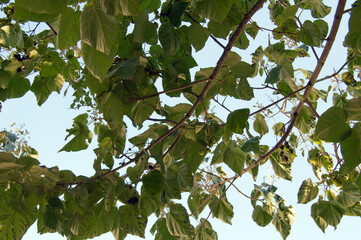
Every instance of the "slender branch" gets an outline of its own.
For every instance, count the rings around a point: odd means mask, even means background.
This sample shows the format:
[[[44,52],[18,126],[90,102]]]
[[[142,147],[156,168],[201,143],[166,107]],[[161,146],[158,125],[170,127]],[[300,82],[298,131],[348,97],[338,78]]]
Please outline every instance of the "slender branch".
[[[183,132],[183,128],[181,126],[179,134],[177,137],[177,138],[173,144],[169,147],[167,151],[163,154],[162,159],[177,145],[180,140],[181,137]]]
[[[247,195],[240,190],[234,185],[233,181],[229,183],[241,194],[245,197],[252,200],[258,201],[262,201],[262,199],[259,199],[253,198]]]
[[[308,99],[307,98],[305,103],[309,106],[309,107],[313,114],[318,118],[320,117],[313,105],[310,103]]]
[[[167,122],[175,124],[178,123],[176,121],[165,119],[160,119],[148,118],[147,120],[158,122]]]
[[[210,36],[218,45],[224,49],[225,49],[225,46],[221,43],[211,34]],[[191,20],[200,25],[202,25],[197,21],[187,12],[184,13],[191,19]]]
[[[332,144],[334,145],[334,149],[335,155],[336,158],[338,163],[341,164],[342,162],[342,161],[339,156],[338,153],[338,148],[337,143]]]
[[[46,22],[46,23],[53,32],[56,36],[58,33],[57,32],[49,22]]]
[[[184,89],[189,88],[200,83],[202,83],[206,81],[210,80],[210,78],[205,78],[207,79],[204,79],[190,83],[190,84],[185,85],[172,89],[166,90],[149,95],[137,98],[134,98],[127,100],[122,101],[126,103],[129,102],[133,102],[141,100],[143,100],[154,97],[158,96],[162,94],[176,91]]]
[[[214,101],[222,107],[229,112],[233,112],[225,106],[217,100],[214,98],[213,99]]]

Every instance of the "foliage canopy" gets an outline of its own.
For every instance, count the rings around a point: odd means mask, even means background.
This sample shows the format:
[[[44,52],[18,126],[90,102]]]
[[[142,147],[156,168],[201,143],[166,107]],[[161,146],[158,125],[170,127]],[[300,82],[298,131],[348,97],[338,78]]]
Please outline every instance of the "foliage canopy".
[[[68,131],[67,142],[60,151],[80,151],[86,149],[95,135],[98,146],[94,151],[96,158],[93,163],[95,174],[89,177],[77,176],[70,170],[60,170],[56,167],[44,166],[36,159],[36,151],[20,138],[24,134],[2,131],[0,137],[0,239],[20,239],[36,220],[39,233],[56,232],[74,240],[91,238],[111,231],[116,239],[123,239],[129,234],[143,237],[150,215],[156,216],[157,220],[150,230],[156,239],[218,239],[208,218],[198,218],[202,211],[208,209],[214,217],[230,224],[234,215],[232,203],[227,200],[227,190],[244,174],[250,174],[256,182],[259,169],[268,161],[276,176],[285,180],[292,180],[292,162],[297,155],[306,156],[316,176],[306,176],[298,192],[298,203],[303,204],[311,202],[311,215],[318,227],[323,231],[329,226],[337,227],[343,216],[361,216],[361,178],[359,166],[361,162],[361,95],[360,77],[361,61],[361,1],[354,2],[349,10],[345,8],[346,0],[327,6],[320,0],[178,0],[67,0],[1,0],[0,39],[1,54],[0,73],[0,100],[3,105],[32,91],[40,107],[53,92],[60,93],[65,85],[74,90],[72,109],[91,108],[92,112],[79,114]],[[264,183],[255,185],[251,195],[252,219],[261,227],[272,223],[284,240],[289,234],[296,214],[293,206],[287,205],[274,184]],[[332,48],[341,48],[333,44],[344,16],[349,17],[343,48],[348,55],[342,66],[335,66],[338,70],[325,76],[319,76]],[[212,41],[223,51],[215,66],[200,69],[193,55]],[[255,46],[259,31],[269,31],[268,46]],[[309,64],[306,69],[294,68],[297,59],[315,58],[315,65]],[[259,24],[251,19],[258,11],[269,12],[269,19]],[[327,100],[331,92],[333,101],[325,112],[319,116],[318,103]],[[267,103],[264,99],[255,97],[257,91],[273,93],[273,99]],[[241,60],[241,50],[254,49],[251,61]],[[225,119],[215,109],[222,109],[228,112]],[[332,22],[325,21],[325,17],[331,13],[335,15]],[[187,193],[188,201],[173,201],[182,198],[181,193]],[[132,129],[137,128],[143,132],[131,137]],[[330,84],[322,85],[326,81],[335,81],[336,87]],[[197,219],[199,225],[193,226],[191,218]],[[257,84],[252,78],[261,79],[263,84]],[[262,103],[252,107],[253,99]],[[270,118],[279,122],[270,126]],[[234,109],[234,103],[244,107]],[[278,140],[273,144],[267,137]]]

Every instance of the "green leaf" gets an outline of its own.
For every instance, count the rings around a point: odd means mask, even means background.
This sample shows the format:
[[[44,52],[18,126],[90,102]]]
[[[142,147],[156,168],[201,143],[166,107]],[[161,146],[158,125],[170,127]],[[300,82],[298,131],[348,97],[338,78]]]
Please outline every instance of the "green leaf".
[[[97,78],[101,80],[105,78],[109,68],[112,65],[113,59],[117,51],[117,47],[118,46],[114,45],[110,54],[106,54],[97,50],[94,48],[83,42],[81,42],[81,54],[85,64],[86,64],[87,68],[92,75]]]
[[[253,90],[250,86],[246,78],[241,78],[239,81],[237,88],[237,97],[240,99],[247,100],[247,101],[251,100],[254,96],[253,94]]]
[[[360,190],[356,184],[352,182],[346,182],[342,184],[342,189],[341,196],[342,202],[344,207],[350,207],[354,205],[359,202],[360,202],[361,198]]]
[[[27,92],[30,90],[30,83],[28,79],[27,78],[23,78],[19,76],[14,76],[10,81],[7,87],[8,93],[7,98],[18,98],[23,96]]]
[[[135,208],[127,205],[126,205],[119,207],[119,213],[117,214],[116,225],[114,226],[120,226],[118,227],[122,229],[127,233],[144,238],[145,229],[147,224],[147,217],[140,215]]]
[[[156,194],[158,194],[163,190],[164,186],[164,179],[163,175],[160,171],[156,170],[155,170],[148,174],[143,176],[142,178],[143,186],[147,192],[148,192],[155,195]]]
[[[1,221],[2,225],[0,229],[0,239],[8,240],[18,240],[22,239],[23,236],[31,225],[35,222],[37,216],[37,212],[34,208],[34,210],[20,211],[22,212],[16,211],[15,211],[9,207],[6,208],[7,212],[6,210],[5,212],[3,207],[1,207]]]
[[[341,152],[343,157],[345,161],[345,165],[350,169],[352,169],[359,165],[361,162],[361,144],[360,135],[359,135],[357,130],[357,126],[356,126],[351,130],[351,135],[342,141],[341,142]]]
[[[313,204],[311,208],[311,215],[312,217],[323,232],[328,225],[332,225],[336,228],[340,221],[346,210],[345,209],[341,204],[336,201],[320,201],[318,202]]]
[[[210,208],[212,212],[212,216],[217,218],[221,220],[226,223],[231,224],[232,219],[234,215],[233,208],[233,206],[228,202],[226,198],[223,198],[219,199],[215,197],[213,197],[209,203],[209,208]]]
[[[127,16],[134,16],[138,15],[139,11],[138,9],[140,9],[139,0],[124,0],[120,1],[115,1],[116,4],[120,3],[120,7],[121,9],[122,15]],[[153,2],[152,5],[154,4]]]
[[[113,46],[117,37],[119,30],[118,24],[115,17],[107,15],[100,6],[95,6],[95,2],[90,6],[86,6],[84,9],[80,18],[80,34],[82,42],[86,43],[86,44],[100,52],[105,53],[107,56],[113,52]]]
[[[225,126],[228,132],[229,131],[231,133],[235,133],[242,134],[249,116],[250,111],[247,107],[247,109],[239,109],[234,111],[229,114],[227,118],[227,122]]]
[[[321,33],[319,27],[312,22],[308,20],[306,20],[303,24],[299,33],[299,40],[306,44],[310,46],[315,46],[319,47],[321,44]]]
[[[168,22],[163,22],[159,29],[159,40],[163,48],[165,53],[167,56],[171,56],[175,54],[177,52],[181,45],[181,37],[178,31]]]
[[[253,151],[255,153],[259,153],[260,148],[259,147],[259,143],[260,137],[258,136],[254,137],[253,138],[248,140],[242,145],[241,150],[245,152],[249,152]]]
[[[67,10],[60,15],[59,24],[58,23],[57,42],[57,47],[62,50],[64,50],[73,46],[77,44],[77,43],[80,39],[80,14],[78,11],[76,12],[71,8],[67,8]]]
[[[272,68],[266,78],[265,83],[274,84],[278,82],[280,78],[280,72],[282,68],[282,66],[279,66]]]
[[[271,155],[270,160],[274,171],[276,175],[280,177],[290,181],[292,180],[291,169],[292,169],[290,165],[288,166],[281,164],[278,159],[280,158],[279,154],[280,153],[276,152]]]
[[[15,5],[14,18],[19,20],[36,21],[49,21],[54,20],[55,17],[66,10],[67,6],[67,2],[62,0],[16,0]]]
[[[157,26],[153,23],[149,22],[148,17],[148,12],[144,9],[138,16],[135,22],[135,25],[133,33],[134,33],[134,42],[142,43],[151,41],[156,35]]]
[[[92,134],[89,129],[87,125],[87,119],[88,115],[86,113],[79,115],[75,118],[74,119],[73,128],[67,130],[69,133],[67,137],[66,136],[65,141],[69,136],[74,135],[74,136],[63,148],[59,150],[59,152],[64,151],[68,152],[73,151],[78,151],[83,150],[87,148],[92,139]]]
[[[304,180],[298,192],[298,203],[307,203],[311,201],[317,197],[319,190],[317,186],[317,184],[312,183],[312,180],[310,179],[306,179],[308,180]]]
[[[324,4],[322,0],[306,0],[302,2],[308,7],[309,5],[311,8],[311,13],[314,18],[322,18],[326,16],[330,13],[331,9],[332,8],[325,5]]]
[[[361,97],[357,97],[359,98],[354,98],[347,101],[345,107],[344,105],[344,110],[346,111],[348,116],[348,120],[352,120],[361,121]]]
[[[209,195],[210,194],[202,193],[193,193],[189,195],[188,200],[188,206],[191,212],[196,219],[197,219],[207,205],[207,203],[203,203],[208,199]]]
[[[252,215],[252,218],[259,226],[264,227],[266,226],[272,221],[273,217],[274,216],[270,215],[267,211],[264,211],[262,207],[258,205],[254,208]]]
[[[345,45],[355,50],[361,51],[361,31],[359,25],[359,24],[361,20],[361,6],[358,4],[357,6],[352,8],[350,20],[349,18],[349,31],[346,36],[345,39]]]
[[[242,175],[242,173],[244,165],[247,155],[243,152],[238,144],[234,141],[230,142],[232,143],[226,144],[224,142],[220,142],[214,152],[211,165],[216,164],[224,162],[225,163],[236,173],[240,175]]]
[[[206,219],[202,218],[200,221],[200,222],[199,226],[198,224],[195,230],[196,233],[195,240],[218,240],[218,238],[217,233],[213,230],[211,225]]]
[[[122,125],[123,121],[124,108],[123,103],[123,102],[116,93],[112,92],[108,92],[104,97],[104,98],[101,103],[102,103],[102,110],[106,119],[108,123],[115,127]]]
[[[157,232],[154,239],[157,240],[177,240],[178,238],[178,237],[171,235],[166,224],[166,219],[164,218],[159,218],[153,226],[151,230],[150,230],[153,236],[156,230]]]
[[[283,207],[284,210],[281,210],[281,208],[279,208],[276,214],[273,219],[272,223],[275,227],[278,232],[279,232],[283,239],[286,239],[290,233],[291,231],[291,225],[295,216],[295,211],[294,213],[293,207],[287,208],[289,207]]]
[[[339,142],[341,141],[351,134],[351,130],[350,126],[346,123],[348,116],[346,111],[339,107],[331,107],[325,112],[321,115],[316,126],[315,135],[322,140],[330,142]]]
[[[170,21],[175,27],[179,27],[181,24],[181,19],[185,10],[187,7],[189,3],[187,2],[173,2],[168,11],[168,17]]]
[[[192,230],[192,227],[189,220],[187,210],[180,204],[176,204],[172,206],[171,205],[169,213],[167,213],[166,218],[166,225],[170,234],[174,236],[189,236]]]
[[[231,70],[234,75],[238,78],[243,78],[252,77],[254,74],[255,70],[253,66],[243,61],[239,61],[239,62],[232,66],[231,65]]]
[[[254,130],[262,136],[268,133],[269,129],[264,116],[258,113],[255,117],[256,117],[255,121],[253,122],[253,126]]]
[[[196,52],[200,50],[204,47],[207,40],[210,35],[210,33],[208,29],[198,24],[192,24],[189,28],[187,32],[187,37],[192,45],[196,51]]]
[[[196,10],[197,13],[202,17],[209,18],[207,19],[213,20],[219,23],[222,23],[226,17],[230,10],[232,5],[232,0],[205,0],[201,1],[197,1]]]
[[[131,58],[124,60],[123,60],[118,63],[111,69],[107,75],[107,77],[115,76],[120,78],[123,79],[132,79],[136,71],[137,67],[139,63],[139,57],[133,57],[135,58]]]

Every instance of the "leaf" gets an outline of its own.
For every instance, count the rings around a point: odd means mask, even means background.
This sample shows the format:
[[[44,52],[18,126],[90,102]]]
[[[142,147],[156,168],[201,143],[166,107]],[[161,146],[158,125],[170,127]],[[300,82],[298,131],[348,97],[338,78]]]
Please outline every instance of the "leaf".
[[[195,230],[196,232],[195,240],[218,240],[218,238],[217,233],[213,230],[211,225],[206,219],[202,218],[200,221],[199,226],[198,224]]]
[[[306,44],[310,46],[314,46],[319,47],[321,44],[321,33],[319,27],[312,22],[308,20],[306,20],[303,24],[299,33],[299,40]]]
[[[298,192],[298,203],[307,203],[311,201],[317,197],[319,190],[316,184],[312,183],[312,181],[309,177],[309,179],[303,181]]]
[[[347,101],[346,104],[343,109],[347,112],[348,118],[348,120],[352,120],[361,121],[361,97],[357,97],[359,98],[354,98]]]
[[[192,45],[196,51],[197,52],[203,48],[204,47],[207,40],[210,35],[210,33],[208,29],[198,24],[193,24],[189,27],[187,37]]]
[[[164,218],[159,218],[153,226],[151,230],[150,230],[153,236],[156,230],[157,232],[154,239],[159,240],[177,240],[178,238],[178,237],[171,235],[166,224],[166,219]]]
[[[234,215],[233,208],[233,206],[228,202],[226,198],[223,198],[219,199],[215,197],[213,197],[209,203],[209,208],[210,208],[212,212],[212,216],[217,218],[221,220],[226,223],[231,224],[232,219]]]
[[[356,184],[352,182],[346,182],[342,184],[342,189],[341,196],[342,202],[344,207],[350,207],[354,205],[359,202],[360,202],[361,198],[360,190]]]
[[[253,138],[248,140],[242,145],[241,150],[245,152],[249,152],[253,151],[255,153],[259,153],[260,148],[259,147],[259,143],[260,137],[258,136],[254,137]]]
[[[0,162],[0,170],[8,170],[22,168],[25,166],[12,162]]]
[[[252,215],[252,218],[254,222],[256,222],[258,226],[264,227],[266,226],[272,221],[273,217],[273,216],[268,213],[269,212],[264,211],[262,207],[258,205],[254,208]]]
[[[237,95],[239,99],[247,100],[248,101],[252,99],[254,97],[252,88],[250,86],[246,78],[241,78],[237,87]]]
[[[75,12],[72,8],[67,8],[67,10],[60,15],[60,16],[57,35],[57,46],[59,49],[64,50],[77,44],[77,43],[80,39],[80,14],[79,12]]]
[[[136,16],[138,13],[140,8],[139,4],[139,0],[123,0],[121,1],[115,1],[115,2],[120,4],[120,8],[121,8],[122,15],[127,16]],[[154,4],[153,2],[152,5]]]
[[[92,139],[92,134],[89,130],[87,125],[87,119],[88,115],[86,113],[84,114],[79,115],[75,118],[74,119],[73,128],[67,130],[69,133],[67,137],[66,136],[65,141],[69,136],[74,135],[74,136],[63,148],[59,150],[59,152],[64,151],[68,152],[73,151],[78,151],[83,150],[87,148]]]
[[[331,9],[332,8],[325,5],[324,4],[322,0],[306,0],[304,2],[306,6],[310,6],[311,8],[311,13],[314,18],[322,18],[326,16],[330,13]]]
[[[141,215],[137,212],[135,208],[132,207],[127,205],[124,205],[119,207],[119,213],[118,213],[116,221],[115,226],[118,226],[127,233],[144,238],[145,229],[147,224],[147,217]]]
[[[346,138],[342,141],[341,142],[341,152],[343,157],[345,161],[345,165],[350,169],[352,169],[359,165],[361,162],[361,143],[360,136],[357,132],[356,128],[354,127],[351,132],[351,135]]]
[[[155,194],[159,194],[162,190],[163,192],[164,184],[164,179],[163,175],[160,171],[156,170],[155,170],[148,174],[143,176],[142,178],[143,186],[147,192],[148,192],[155,195]]]
[[[8,98],[18,98],[23,96],[27,92],[30,90],[30,83],[28,79],[27,78],[23,78],[19,76],[14,76],[10,81],[7,87],[8,93],[7,99]]]
[[[120,78],[123,79],[132,79],[136,71],[137,67],[139,63],[139,57],[133,57],[135,58],[131,58],[124,60],[123,60],[118,63],[113,67],[112,68],[107,75],[107,77],[115,76]]]
[[[254,130],[262,136],[268,133],[269,129],[264,116],[258,113],[257,115],[256,113],[256,118],[254,122],[253,121],[253,126]]]
[[[242,134],[249,116],[250,111],[247,107],[247,109],[239,109],[234,111],[229,114],[227,118],[227,122],[225,126],[227,130],[231,133],[235,133]]]
[[[148,12],[144,9],[138,16],[135,22],[135,25],[133,33],[134,35],[134,42],[142,43],[144,42],[148,42],[152,40],[152,38],[156,37],[156,33],[157,27],[154,23],[149,22],[148,17]]]
[[[282,66],[279,66],[272,68],[266,78],[265,83],[274,84],[278,82],[280,78],[280,72],[282,68]]]
[[[196,10],[197,13],[203,17],[213,20],[219,23],[222,23],[226,17],[231,8],[232,4],[232,0],[205,0],[201,1],[197,1]]]
[[[351,130],[350,126],[346,123],[348,116],[346,111],[339,107],[331,107],[325,112],[321,115],[318,121],[316,126],[315,135],[322,140],[330,142],[339,142],[341,141],[351,134]]]
[[[15,1],[14,14],[14,18],[19,20],[34,21],[51,21],[67,8],[67,2],[62,0],[18,0]]]
[[[175,54],[178,50],[180,47],[181,43],[181,39],[180,35],[176,29],[168,22],[163,22],[159,29],[159,40],[163,48],[165,53],[167,56],[171,56]]]
[[[292,180],[291,169],[292,169],[291,166],[286,166],[280,163],[279,164],[278,158],[279,160],[279,154],[280,153],[276,152],[271,155],[270,160],[274,171],[276,175],[280,177],[290,181]]]
[[[225,59],[224,62],[224,66],[228,66],[231,67],[235,66],[240,63],[241,59],[241,58],[238,53],[232,51],[231,50]],[[245,69],[243,68],[238,66],[233,69],[242,71]],[[243,63],[247,64],[248,63],[242,62]]]
[[[112,48],[111,52],[108,54],[99,51],[82,41],[81,44],[81,54],[85,64],[86,64],[87,68],[92,75],[97,78],[101,80],[105,78],[108,71],[108,70],[112,64],[113,60],[113,58],[115,55],[117,50],[117,46],[115,44]]]
[[[352,8],[350,20],[349,18],[349,31],[346,36],[345,39],[345,45],[359,51],[361,50],[361,31],[359,25],[359,24],[361,20],[361,6],[357,4],[357,6]]]
[[[181,19],[185,10],[187,7],[189,3],[187,2],[173,2],[168,11],[168,17],[170,21],[175,27],[179,27],[181,24]]]
[[[223,142],[220,143],[215,150],[214,153],[211,165],[216,164],[224,162],[225,163],[236,173],[240,175],[242,175],[242,173],[244,165],[247,155],[243,152],[238,144],[234,141],[233,140],[230,144],[226,144]]]
[[[86,6],[83,11],[80,18],[80,34],[82,42],[86,43],[86,44],[100,52],[104,53],[108,55],[113,52],[113,46],[117,37],[119,30],[118,24],[115,17],[107,15],[100,6],[96,5],[96,7],[94,2],[91,6]]]
[[[209,201],[208,196],[209,198],[209,194],[203,193],[193,193],[189,195],[188,200],[188,206],[191,212],[196,219],[197,219],[207,205],[208,201]],[[208,200],[205,204],[204,202],[208,199]]]
[[[172,206],[171,205],[169,213],[167,213],[166,218],[166,225],[170,234],[174,236],[189,236],[192,230],[187,211],[181,204],[176,204]]]
[[[1,207],[1,217],[2,222],[0,230],[0,239],[18,240],[22,239],[23,236],[31,225],[35,222],[37,216],[37,212],[34,210],[30,210],[19,212],[20,211],[15,211],[9,207],[7,209],[7,214],[5,215],[4,213],[4,209],[5,208]],[[4,218],[4,214],[6,217]]]
[[[346,210],[345,209],[341,204],[336,201],[324,201],[322,200],[318,202],[313,204],[311,208],[311,215],[312,217],[323,232],[324,232],[325,228],[327,228],[327,225],[331,225],[335,227],[335,229],[340,222],[340,221]]]

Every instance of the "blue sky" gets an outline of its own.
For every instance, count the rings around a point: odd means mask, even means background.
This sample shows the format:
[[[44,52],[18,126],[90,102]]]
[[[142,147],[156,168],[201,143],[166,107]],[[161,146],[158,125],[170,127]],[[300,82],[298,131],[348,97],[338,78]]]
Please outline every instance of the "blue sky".
[[[70,128],[72,124],[72,119],[81,112],[68,108],[72,102],[71,91],[64,97],[64,91],[59,95],[53,93],[41,107],[37,106],[35,97],[31,92],[19,99],[6,100],[0,113],[0,129],[8,128],[14,122],[19,125],[24,123],[24,128],[30,131],[30,145],[39,151],[39,159],[42,164],[49,166],[57,165],[61,169],[70,169],[77,174],[91,176],[94,172],[92,167],[94,156],[92,149],[96,147],[96,142],[94,138],[88,150],[74,153],[58,152],[66,143],[64,139],[66,135],[65,129]],[[336,231],[331,226],[327,229],[325,234],[317,227],[310,215],[311,204],[303,205],[297,203],[297,193],[302,181],[313,175],[312,170],[306,159],[299,154],[293,165],[293,182],[276,179],[275,184],[278,188],[280,193],[286,200],[286,205],[293,205],[296,209],[296,219],[292,227],[292,231],[288,239],[295,240],[302,240],[306,238],[324,240],[322,239],[332,240],[355,237],[358,232],[356,226],[361,224],[360,218],[344,216]],[[260,239],[264,238],[273,239],[282,239],[272,224],[262,228],[252,221],[252,207],[249,200],[232,188],[227,195],[234,208],[235,215],[231,226],[216,219],[211,220],[212,227],[218,232],[218,239]],[[253,184],[271,181],[272,169],[267,163],[262,168],[256,183],[247,174],[238,179],[235,184],[241,191],[249,195],[253,188]],[[219,47],[209,40],[206,47],[194,56],[201,67],[213,67],[221,54]],[[344,64],[346,49],[339,47],[334,47],[322,73],[320,77],[330,74]],[[36,223],[25,233],[24,240],[40,239],[50,239],[55,240],[66,239],[57,234],[36,235]],[[341,46],[347,26],[347,13],[343,19],[339,35],[334,46]],[[227,99],[226,104],[232,109],[252,106],[257,102],[237,102]],[[260,45],[267,46],[268,32],[262,32],[252,44],[254,49]],[[297,62],[298,66],[312,71],[315,65],[313,60],[307,59]],[[259,102],[268,102],[272,96],[270,91],[267,95],[259,90],[254,93]],[[251,51],[236,51],[241,55],[243,60],[249,62]],[[249,79],[251,86],[256,85],[260,86],[264,78],[257,77],[253,79]],[[149,231],[155,219],[149,219],[146,235],[146,239],[153,239]],[[264,24],[261,18],[265,17],[265,12],[261,12],[254,18],[260,25]],[[112,234],[106,234],[96,238],[100,240],[113,239]],[[136,135],[139,131],[130,131],[127,136],[129,138]],[[205,208],[201,217],[207,217],[209,209]],[[275,142],[274,137],[269,137],[262,140]],[[334,6],[336,1],[325,1],[326,4]],[[227,112],[221,110],[223,119],[227,118]],[[140,238],[129,236],[126,240]],[[332,21],[332,12],[328,18]],[[332,84],[329,80],[324,85]],[[272,119],[268,124],[273,125]],[[269,176],[263,180],[264,175]],[[325,109],[321,108],[320,113]],[[174,105],[177,102],[173,100]]]

